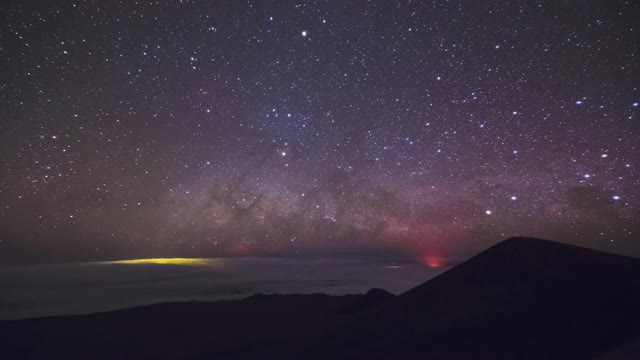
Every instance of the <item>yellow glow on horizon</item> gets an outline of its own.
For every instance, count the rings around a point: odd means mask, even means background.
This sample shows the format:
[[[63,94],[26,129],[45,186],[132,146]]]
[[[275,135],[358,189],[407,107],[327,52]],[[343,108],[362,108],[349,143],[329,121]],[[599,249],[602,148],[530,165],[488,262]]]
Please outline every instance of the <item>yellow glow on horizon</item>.
[[[222,261],[220,259],[202,258],[143,258],[141,259],[131,259],[127,260],[107,261],[102,263],[107,264],[113,264],[136,265],[146,265],[150,264],[159,265],[171,265],[194,266],[199,266],[208,265],[213,266],[218,265],[222,265]]]
[[[399,269],[404,268],[407,266],[395,265],[389,265],[384,267],[387,269]]]

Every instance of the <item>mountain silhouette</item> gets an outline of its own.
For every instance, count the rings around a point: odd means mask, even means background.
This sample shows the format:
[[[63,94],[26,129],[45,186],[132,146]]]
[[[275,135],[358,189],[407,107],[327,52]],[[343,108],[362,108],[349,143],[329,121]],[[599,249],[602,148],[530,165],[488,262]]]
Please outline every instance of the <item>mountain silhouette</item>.
[[[97,314],[0,322],[0,335],[4,344],[0,349],[0,358],[72,358],[101,358],[262,359],[266,358],[347,359],[544,359],[639,358],[637,342],[640,337],[640,260],[545,240],[526,238],[512,238],[499,243],[456,267],[398,296],[377,288],[364,295],[327,296],[322,294],[304,295],[255,295],[243,300],[210,303],[192,302],[159,304]]]
[[[601,252],[555,242],[530,238],[512,238],[502,242],[435,278],[406,292],[384,306],[362,315],[330,338],[331,351],[336,350],[345,358],[360,353],[369,353],[375,358],[386,358],[403,354],[407,356],[428,354],[433,358],[516,358],[520,359],[563,358],[591,358],[640,334],[640,260]]]

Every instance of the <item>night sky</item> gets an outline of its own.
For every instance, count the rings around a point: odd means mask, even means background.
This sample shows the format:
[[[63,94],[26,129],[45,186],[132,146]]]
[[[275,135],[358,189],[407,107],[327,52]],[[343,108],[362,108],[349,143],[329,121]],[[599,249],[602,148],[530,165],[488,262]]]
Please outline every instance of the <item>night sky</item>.
[[[0,261],[7,262],[82,260],[152,256],[377,255],[429,260],[465,256],[513,235],[534,236],[636,256],[640,255],[640,2],[634,1],[158,1],[5,1],[0,7]]]

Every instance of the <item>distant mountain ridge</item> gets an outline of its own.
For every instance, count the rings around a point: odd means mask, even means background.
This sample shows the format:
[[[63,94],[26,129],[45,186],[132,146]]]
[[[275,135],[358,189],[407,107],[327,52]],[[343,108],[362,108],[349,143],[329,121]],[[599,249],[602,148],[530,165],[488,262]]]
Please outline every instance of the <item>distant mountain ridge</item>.
[[[244,300],[209,303],[168,303],[98,314],[0,322],[0,335],[6,345],[0,348],[0,358],[135,358],[230,359],[298,358],[317,359],[414,359],[586,359],[602,356],[640,337],[640,260],[545,240],[529,238],[511,238],[492,247],[454,268],[398,296],[377,288],[364,295],[254,295]]]

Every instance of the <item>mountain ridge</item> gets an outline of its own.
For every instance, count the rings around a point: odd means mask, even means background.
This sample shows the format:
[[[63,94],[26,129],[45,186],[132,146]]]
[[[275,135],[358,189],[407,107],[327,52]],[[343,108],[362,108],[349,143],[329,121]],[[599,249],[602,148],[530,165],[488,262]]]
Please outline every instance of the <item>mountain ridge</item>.
[[[266,357],[293,358],[375,359],[427,357],[437,359],[475,358],[480,359],[540,359],[593,358],[625,344],[640,336],[640,265],[637,259],[535,238],[510,238],[493,246],[446,272],[396,297],[382,289],[374,289],[363,295],[330,296],[322,294],[298,295],[258,294],[236,301],[166,303],[96,314],[0,322],[0,334],[8,345],[0,349],[2,358],[75,358],[154,357],[253,359]],[[35,340],[42,344],[36,349],[33,345]]]
[[[640,300],[640,260],[561,243],[532,238],[510,238],[491,247],[457,266],[398,296],[383,307],[373,308],[370,313],[362,314],[344,329],[327,339],[337,348],[349,348],[378,355],[390,356],[384,349],[405,349],[408,356],[427,350],[431,353],[453,354],[461,348],[473,349],[473,357],[480,358],[480,352],[487,358],[526,358],[521,352],[532,354],[531,358],[553,357],[553,353],[570,353],[569,340],[579,343],[578,333],[594,337],[586,348],[595,354],[614,344],[614,337],[605,335],[600,339],[595,334],[573,329],[572,324],[580,324],[590,329],[588,318],[622,337],[620,341],[628,340],[616,326],[623,326],[631,334],[640,333],[640,328],[633,323],[640,320],[640,312],[634,308],[634,302]],[[533,332],[510,320],[517,319],[537,324],[541,329],[547,327],[543,320],[550,321],[552,317],[569,323],[566,329],[575,331],[575,337],[565,335],[566,343],[556,343],[553,334],[560,336],[558,329],[547,329],[548,334]],[[527,334],[533,340],[515,339],[511,344],[498,344],[495,339],[512,337],[511,331]],[[625,310],[625,314],[616,313],[610,308],[615,305]],[[451,337],[460,337],[463,333],[469,339],[452,341]],[[551,353],[544,353],[544,344],[554,344],[549,349]],[[491,347],[500,347],[506,354],[495,351]],[[578,310],[591,313],[582,318]],[[464,358],[472,354],[460,354]],[[608,309],[600,310],[601,305]]]

